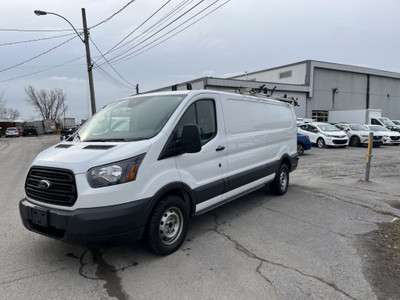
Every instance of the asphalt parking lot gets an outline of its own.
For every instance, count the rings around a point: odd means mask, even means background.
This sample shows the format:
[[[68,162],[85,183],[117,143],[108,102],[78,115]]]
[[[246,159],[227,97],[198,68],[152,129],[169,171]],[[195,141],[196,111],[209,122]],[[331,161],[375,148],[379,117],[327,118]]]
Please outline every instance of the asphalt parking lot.
[[[131,245],[97,249],[88,249],[62,243],[28,231],[21,225],[17,203],[24,196],[23,185],[30,164],[38,152],[58,142],[58,135],[35,137],[6,139],[0,137],[0,201],[2,208],[0,223],[0,298],[9,299],[236,299],[400,299],[399,275],[386,272],[376,247],[380,244],[375,231],[400,216],[400,146],[386,146],[373,149],[370,182],[364,182],[366,148],[326,149],[313,148],[301,157],[298,169],[291,174],[289,191],[282,197],[275,196],[262,189],[203,215],[192,219],[187,240],[179,251],[166,257],[160,257],[148,252],[140,241]]]

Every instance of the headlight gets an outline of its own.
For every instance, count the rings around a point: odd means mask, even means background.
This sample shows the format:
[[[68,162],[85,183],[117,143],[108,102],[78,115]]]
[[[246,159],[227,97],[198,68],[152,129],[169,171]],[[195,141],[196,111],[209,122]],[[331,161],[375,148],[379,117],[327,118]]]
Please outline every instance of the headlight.
[[[89,185],[93,188],[103,187],[128,182],[135,180],[140,165],[145,155],[143,154],[129,159],[105,165],[95,167],[90,169],[87,173],[87,178]]]

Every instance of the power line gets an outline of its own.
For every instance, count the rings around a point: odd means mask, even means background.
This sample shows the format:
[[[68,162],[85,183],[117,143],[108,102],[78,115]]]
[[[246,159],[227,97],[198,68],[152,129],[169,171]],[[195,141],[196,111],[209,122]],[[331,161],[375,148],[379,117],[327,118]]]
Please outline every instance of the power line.
[[[105,55],[109,54],[112,51],[117,47],[129,37],[140,28],[154,16],[170,2],[172,0],[169,0],[166,2],[157,10],[149,17],[132,31],[124,38],[110,49],[105,53]]]
[[[116,53],[114,57],[116,57],[119,55],[124,53],[122,49],[122,48],[126,48],[132,43],[136,40],[140,40],[140,38],[144,38],[148,36],[150,33],[154,32],[155,29],[163,24],[167,21],[174,15],[178,13],[186,6],[195,0],[184,0],[170,11],[164,16],[159,20],[148,28],[143,32],[137,36],[117,48],[116,47],[121,43],[118,44],[108,51],[109,52],[115,48],[116,48],[115,51],[119,51],[119,53]],[[154,14],[128,35],[124,40],[131,35],[138,29],[154,15]],[[163,8],[169,1],[168,2],[164,4],[161,8]],[[160,9],[156,12],[157,13]]]
[[[231,1],[232,0],[228,0],[222,4],[211,11],[202,17],[185,27],[179,31],[170,36],[156,44],[151,47],[140,52],[139,51],[144,48],[150,45],[151,43],[148,44],[140,49],[139,49],[132,54],[131,58],[138,56],[139,55],[146,52],[155,47],[159,45],[173,37],[190,27],[204,18],[227,3]],[[130,59],[130,58],[126,58],[126,59],[118,61],[117,62],[117,63],[126,61]],[[220,1],[218,0],[212,4],[212,5],[216,2]],[[137,53],[138,54],[134,55],[133,54]],[[168,34],[168,33],[164,35],[164,36]],[[153,40],[152,44],[154,42]]]
[[[19,76],[3,80],[0,81],[0,83],[6,82],[22,78],[26,77],[40,73],[56,68],[70,63],[76,61],[85,57],[86,56],[82,56],[74,59],[60,64],[47,68],[34,72]]]
[[[100,50],[97,46],[92,39],[91,37],[90,40],[100,54],[103,58],[119,77],[126,82],[129,86],[134,87],[134,86],[123,77],[112,65],[104,56]]]
[[[144,51],[140,52],[142,50],[166,36],[182,26],[188,22],[208,9],[215,4],[221,0],[216,0],[205,8],[184,22],[180,24],[166,33],[152,41],[148,43],[142,47],[134,51],[132,51],[133,49],[138,47],[138,46],[144,42],[144,41],[141,42],[136,45],[130,49],[130,53],[127,54],[123,56],[121,54],[120,56],[110,60],[110,61],[114,62],[118,62],[125,61],[131,58],[132,56],[135,57],[149,50],[171,38],[186,29],[193,25],[224,5],[230,1],[230,0],[227,1],[217,7],[213,10],[197,20],[185,27],[181,30],[169,37],[160,42]],[[128,51],[126,51],[122,54],[124,54]],[[145,41],[149,39],[149,38],[145,40]]]
[[[111,75],[103,68],[95,63],[94,64],[98,67],[95,69],[99,70],[102,75],[110,80],[110,82],[114,84],[116,86],[120,88],[124,88],[130,90],[132,90],[132,87],[125,84],[119,81],[114,77]]]
[[[34,42],[39,41],[54,39],[58,38],[63,37],[74,35],[75,35],[75,33],[72,33],[68,34],[60,35],[48,37],[36,39],[27,40],[14,42],[4,43],[0,43],[0,46],[6,46],[18,44]]]
[[[31,61],[58,48],[63,45],[76,38],[78,36],[75,36],[71,38],[56,46],[46,51],[35,56],[31,58],[14,65],[0,70],[0,73],[14,68]]]
[[[155,30],[158,26],[160,26],[167,20],[177,13],[188,4],[194,1],[195,0],[184,0],[179,4],[171,10],[159,20],[148,28],[143,32],[142,33],[123,44],[118,47],[117,46],[121,43],[119,43],[108,51],[106,55],[113,50],[115,50],[112,52],[118,51],[120,51],[113,56],[116,57],[125,53],[122,49],[127,47],[136,40],[140,39],[141,37],[145,38],[149,34]],[[165,6],[169,1],[167,1],[164,5],[146,20],[146,21],[141,24],[125,37],[123,40],[125,40],[135,32],[145,23]],[[125,50],[128,51],[130,50]]]
[[[58,32],[73,31],[73,29],[46,29],[42,30],[34,29],[0,29],[0,32]]]
[[[153,34],[148,37],[136,45],[127,50],[126,50],[110,59],[108,60],[112,62],[118,59],[118,57],[120,57],[126,53],[129,52],[141,44],[147,41],[162,31],[175,22],[180,19],[194,9],[203,2],[205,1],[203,0],[200,1],[185,12],[166,25],[164,26]],[[123,58],[126,57],[125,55]]]
[[[88,28],[91,29],[92,29],[100,25],[109,21],[110,20],[116,15],[120,13],[127,7],[132,3],[136,1],[137,0],[132,0],[130,1],[124,6],[116,12],[106,19],[98,23],[97,24],[90,27]]]

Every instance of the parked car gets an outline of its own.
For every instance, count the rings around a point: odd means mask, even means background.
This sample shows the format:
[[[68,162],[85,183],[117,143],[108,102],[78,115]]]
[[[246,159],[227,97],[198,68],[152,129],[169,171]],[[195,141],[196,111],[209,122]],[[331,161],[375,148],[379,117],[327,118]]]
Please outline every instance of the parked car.
[[[358,124],[351,124],[339,123],[334,125],[346,133],[349,138],[349,145],[355,147],[362,145],[368,145],[370,131],[371,131],[368,127]],[[373,145],[374,147],[378,147],[383,144],[383,135],[378,132],[374,132],[373,139]]]
[[[305,150],[310,150],[311,148],[311,143],[308,135],[300,134],[302,133],[297,133],[297,153],[299,156],[303,155]]]
[[[15,127],[9,127],[6,129],[5,136],[8,137],[19,137],[19,133],[17,128]]]
[[[308,135],[312,144],[316,144],[320,149],[326,146],[345,147],[348,145],[349,140],[345,132],[332,125],[328,123],[317,122],[312,123],[299,125],[298,132],[305,135]]]
[[[308,123],[312,123],[313,121],[312,119],[306,118],[296,118],[296,122],[297,126],[300,126],[301,124]]]
[[[392,131],[396,131],[399,132],[400,130],[400,128],[388,118],[386,117],[381,117],[377,118],[372,118],[371,120],[371,124],[374,125],[380,125],[385,127]]]
[[[79,126],[77,126],[73,128],[63,129],[61,131],[60,136],[60,140],[66,140],[74,134],[77,130],[78,128],[79,130]]]
[[[37,130],[35,126],[28,125],[23,128],[23,134],[24,138],[26,136],[38,136],[38,134]]]
[[[400,144],[400,133],[396,131],[392,131],[385,127],[380,125],[364,125],[367,127],[371,130],[378,133],[378,134],[383,135],[383,140],[384,144],[389,144],[396,145]]]
[[[392,120],[393,123],[398,127],[399,127],[400,130],[400,120]]]

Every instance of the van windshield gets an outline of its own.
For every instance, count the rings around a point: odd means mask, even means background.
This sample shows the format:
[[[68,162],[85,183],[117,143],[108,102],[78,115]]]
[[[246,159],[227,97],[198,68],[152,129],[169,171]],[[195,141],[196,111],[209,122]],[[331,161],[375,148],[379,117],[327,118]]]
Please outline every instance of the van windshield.
[[[122,142],[144,140],[154,137],[161,130],[178,106],[186,96],[186,94],[180,94],[178,95],[170,95],[164,96],[156,95],[143,95],[117,101],[110,104],[94,115],[77,133],[74,137],[74,141],[91,142],[104,142],[109,141]]]
[[[396,126],[390,119],[382,117],[383,118],[379,118],[379,119],[385,126],[389,126],[394,127]]]

